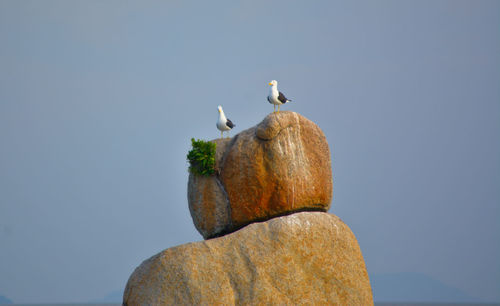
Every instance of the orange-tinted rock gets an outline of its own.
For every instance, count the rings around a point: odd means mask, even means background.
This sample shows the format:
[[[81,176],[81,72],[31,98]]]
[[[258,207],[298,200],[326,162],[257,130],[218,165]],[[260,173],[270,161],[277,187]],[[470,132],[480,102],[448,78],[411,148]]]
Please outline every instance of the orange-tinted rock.
[[[272,219],[265,222],[252,224],[234,233],[218,238],[179,246],[168,249],[143,262],[133,273],[129,279],[124,294],[124,305],[301,305],[373,305],[371,287],[363,258],[355,237],[349,228],[337,216],[319,212],[305,212]]]
[[[256,126],[241,132],[231,139],[216,140],[216,176],[202,177],[190,174],[188,189],[189,207],[195,226],[205,239],[210,238],[233,231],[252,222],[265,220],[294,212],[307,210],[328,211],[332,196],[332,173],[329,147],[324,135],[318,126],[299,114],[285,111],[268,115],[263,121]]]
[[[324,135],[318,126],[311,121],[296,113],[287,111],[269,115],[257,126],[244,131],[238,134],[228,148],[222,163],[220,178],[227,194],[231,208],[231,219],[235,228],[259,220],[264,220],[295,211],[308,210],[316,210],[327,211],[330,205],[333,187],[330,154],[328,144]]]

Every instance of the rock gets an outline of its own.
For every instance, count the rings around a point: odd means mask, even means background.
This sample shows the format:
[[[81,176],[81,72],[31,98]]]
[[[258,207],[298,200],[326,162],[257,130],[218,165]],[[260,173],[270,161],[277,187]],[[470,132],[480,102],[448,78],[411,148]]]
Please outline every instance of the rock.
[[[209,183],[190,178],[188,185],[190,210],[196,227],[205,239],[234,231],[252,222],[261,221],[295,212],[308,210],[327,211],[330,206],[333,185],[329,147],[324,135],[317,125],[297,113],[285,111],[270,114],[259,124],[236,135],[230,142],[226,141],[217,148],[218,163],[217,175],[211,178]]]
[[[225,138],[221,139],[215,139],[210,141],[217,143],[216,144],[215,165],[216,173],[220,173],[222,165],[223,160],[223,156],[227,149],[232,139],[233,138]]]
[[[228,148],[223,163],[220,177],[228,196],[231,209],[231,219],[235,227],[245,225],[257,220],[264,220],[290,212],[308,209],[327,211],[330,205],[332,194],[332,174],[329,148],[325,136],[316,124],[294,112],[281,112],[277,114],[270,114],[258,125],[237,135],[234,141]]]
[[[188,199],[189,207],[193,222],[196,228],[205,239],[211,238],[215,235],[230,231],[232,223],[231,220],[229,203],[225,192],[219,180],[214,176],[209,177],[192,174],[190,174],[188,184]]]
[[[165,250],[145,261],[133,272],[127,284],[124,294],[124,305],[188,305],[297,304],[310,304],[373,305],[371,289],[364,261],[356,239],[348,227],[336,216],[320,212],[302,212],[272,219],[266,222],[254,223],[236,232],[219,238],[182,245]]]
[[[232,225],[230,213],[230,208],[227,196],[221,183],[217,175],[213,176],[203,176],[190,173],[188,181],[188,202],[190,211],[195,227],[206,240],[218,234],[228,232]],[[223,155],[231,139],[225,138],[212,140],[216,145],[215,165],[216,173],[220,173]]]

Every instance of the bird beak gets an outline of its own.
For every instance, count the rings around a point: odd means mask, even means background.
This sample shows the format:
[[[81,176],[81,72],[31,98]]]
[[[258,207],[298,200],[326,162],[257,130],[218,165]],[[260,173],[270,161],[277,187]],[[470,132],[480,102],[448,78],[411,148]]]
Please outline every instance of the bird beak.
[[[271,82],[268,84],[272,86],[272,83]]]

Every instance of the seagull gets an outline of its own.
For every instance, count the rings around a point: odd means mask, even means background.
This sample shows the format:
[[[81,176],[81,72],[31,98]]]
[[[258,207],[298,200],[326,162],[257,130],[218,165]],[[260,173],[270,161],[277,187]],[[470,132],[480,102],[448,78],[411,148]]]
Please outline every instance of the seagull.
[[[277,84],[278,84],[276,80],[272,80],[269,84],[271,87],[269,94],[267,98],[269,102],[270,103],[274,105],[274,111],[272,112],[276,112],[276,105],[278,105],[278,114],[280,109],[280,105],[284,104],[293,100],[287,99],[282,92],[279,92],[277,88]]]
[[[231,121],[230,119],[227,119],[222,108],[223,107],[219,105],[218,108],[219,113],[219,117],[217,122],[216,124],[217,128],[221,131],[221,140],[223,137],[223,133],[224,131],[228,131],[228,139],[229,137],[229,130],[230,130],[235,126]]]

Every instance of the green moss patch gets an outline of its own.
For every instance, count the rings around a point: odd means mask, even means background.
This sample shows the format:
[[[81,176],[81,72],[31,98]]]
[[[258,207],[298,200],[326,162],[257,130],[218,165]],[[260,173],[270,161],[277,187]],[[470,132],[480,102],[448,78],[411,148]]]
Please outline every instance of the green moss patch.
[[[188,152],[187,159],[190,164],[189,171],[195,174],[207,176],[214,174],[215,170],[215,160],[216,144],[212,142],[201,140],[196,140],[193,138],[191,139],[192,145],[192,149]]]

